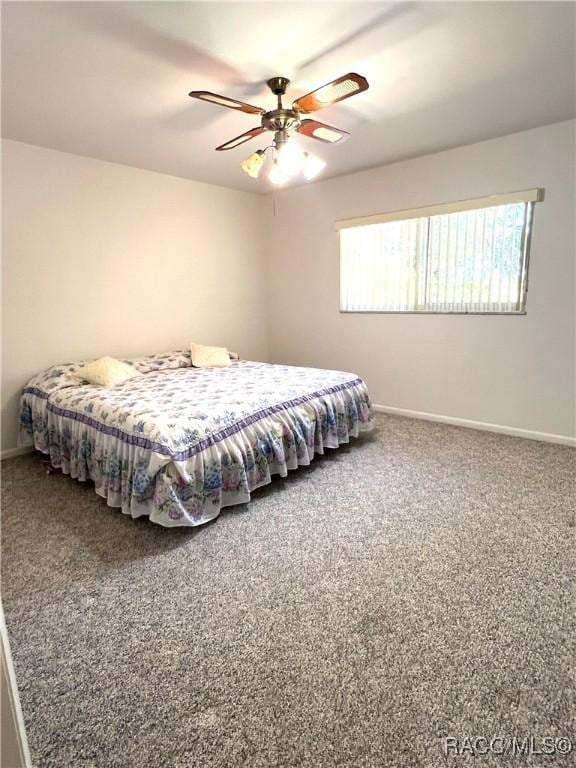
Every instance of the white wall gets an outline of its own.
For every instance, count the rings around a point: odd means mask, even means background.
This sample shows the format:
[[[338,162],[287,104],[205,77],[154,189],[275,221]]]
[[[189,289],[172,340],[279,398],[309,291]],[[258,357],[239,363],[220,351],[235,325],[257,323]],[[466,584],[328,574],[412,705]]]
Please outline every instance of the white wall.
[[[269,309],[271,355],[277,361],[355,371],[366,379],[375,404],[561,435],[574,435],[575,360],[574,121],[570,121],[276,193],[276,216],[270,211],[270,272]],[[336,220],[542,186],[547,199],[536,206],[530,262],[527,316],[363,315],[339,314],[338,236],[333,225]]]
[[[21,388],[33,374],[52,364],[107,354],[129,356],[186,347],[190,340],[228,346],[249,359],[267,358],[263,232],[260,222],[263,197],[9,141],[2,141],[3,182],[2,379],[2,450],[16,446],[18,401]]]

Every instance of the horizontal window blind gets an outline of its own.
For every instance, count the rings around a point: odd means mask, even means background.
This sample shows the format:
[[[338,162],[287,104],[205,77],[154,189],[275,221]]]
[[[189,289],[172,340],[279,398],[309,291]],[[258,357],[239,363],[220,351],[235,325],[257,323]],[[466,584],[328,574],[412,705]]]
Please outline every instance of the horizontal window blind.
[[[340,305],[343,312],[433,312],[516,313],[524,311],[526,290],[528,245],[534,200],[504,203],[424,216],[414,216],[367,225],[344,227],[340,230]]]

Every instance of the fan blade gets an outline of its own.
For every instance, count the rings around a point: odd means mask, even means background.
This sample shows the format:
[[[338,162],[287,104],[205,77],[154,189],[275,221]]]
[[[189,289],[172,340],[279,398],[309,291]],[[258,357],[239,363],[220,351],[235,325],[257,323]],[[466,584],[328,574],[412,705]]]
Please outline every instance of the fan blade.
[[[292,107],[302,112],[312,112],[355,95],[368,89],[369,85],[365,78],[355,73],[349,73],[301,97],[294,101]]]
[[[217,147],[216,146],[216,151],[230,150],[244,143],[266,131],[267,129],[261,126],[244,133],[232,139]]]
[[[347,138],[350,134],[347,132],[312,119],[304,119],[301,123],[297,130],[300,134],[328,143],[336,143]]]
[[[205,91],[191,91],[188,96],[195,98],[250,114],[264,114],[265,110],[261,108],[220,95]]]

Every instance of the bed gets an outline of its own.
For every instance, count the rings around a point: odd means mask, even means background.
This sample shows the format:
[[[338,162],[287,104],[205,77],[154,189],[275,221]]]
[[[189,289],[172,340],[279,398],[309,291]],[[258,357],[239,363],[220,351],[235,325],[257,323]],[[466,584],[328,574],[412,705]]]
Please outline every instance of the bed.
[[[249,502],[251,491],[271,481],[272,475],[286,476],[288,471],[309,463],[327,448],[335,448],[373,427],[373,419],[368,391],[362,379],[352,373],[236,360],[224,368],[192,368],[189,352],[172,352],[128,361],[142,374],[112,388],[80,383],[75,374],[83,362],[54,366],[34,377],[22,392],[20,412],[20,444],[31,445],[48,456],[52,466],[80,481],[93,480],[96,492],[112,506],[133,517],[148,516],[152,522],[165,526],[196,526],[214,519],[224,507]]]

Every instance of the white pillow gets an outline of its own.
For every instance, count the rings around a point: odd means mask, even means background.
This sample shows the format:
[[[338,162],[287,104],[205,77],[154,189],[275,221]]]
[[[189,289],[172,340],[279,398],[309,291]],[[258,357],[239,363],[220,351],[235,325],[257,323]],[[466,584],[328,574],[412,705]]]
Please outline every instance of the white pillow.
[[[230,365],[231,363],[227,348],[221,347],[206,346],[198,344],[190,343],[192,365],[196,367],[225,367]]]
[[[105,387],[111,387],[124,382],[136,376],[140,375],[134,367],[128,364],[109,356],[105,356],[81,367],[75,372],[75,376],[90,383],[104,386]]]

